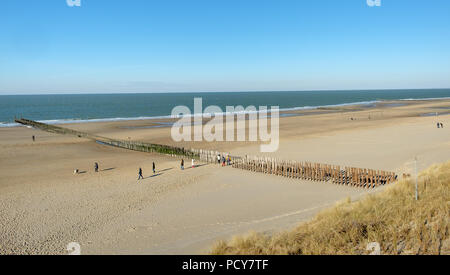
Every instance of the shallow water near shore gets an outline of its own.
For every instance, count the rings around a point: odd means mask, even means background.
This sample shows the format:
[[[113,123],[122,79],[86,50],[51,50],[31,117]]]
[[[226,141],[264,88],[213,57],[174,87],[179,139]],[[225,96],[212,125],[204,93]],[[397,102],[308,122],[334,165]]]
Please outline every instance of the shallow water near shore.
[[[226,112],[226,106],[253,106],[257,107],[262,106],[279,106],[281,111],[296,110],[294,111],[316,109],[322,107],[327,107],[363,104],[369,106],[385,100],[403,100],[445,98],[450,98],[450,89],[425,89],[421,90],[410,90],[330,91],[253,92],[211,93],[170,93],[162,94],[158,93],[144,94],[76,94],[54,95],[8,95],[0,96],[0,127],[6,127],[17,126],[14,122],[15,117],[23,117],[35,120],[43,121],[50,124],[131,120],[138,120],[156,118],[169,118],[173,108],[180,105],[187,106],[193,114],[197,112],[193,106],[194,98],[202,97],[202,107],[216,105]]]

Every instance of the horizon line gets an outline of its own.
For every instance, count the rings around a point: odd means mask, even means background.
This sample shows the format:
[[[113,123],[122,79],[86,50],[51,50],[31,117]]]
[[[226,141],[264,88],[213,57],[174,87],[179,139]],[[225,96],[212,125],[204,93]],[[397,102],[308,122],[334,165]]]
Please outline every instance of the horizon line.
[[[12,93],[0,94],[0,96],[19,96],[42,95],[103,95],[126,94],[178,94],[201,93],[247,93],[280,92],[332,92],[355,91],[368,91],[366,92],[375,91],[394,91],[417,90],[446,90],[450,89],[450,87],[445,88],[394,88],[372,89],[320,89],[298,90],[268,90],[242,91],[183,91],[161,92],[84,92],[76,93],[72,92],[52,93],[20,93],[16,94]]]

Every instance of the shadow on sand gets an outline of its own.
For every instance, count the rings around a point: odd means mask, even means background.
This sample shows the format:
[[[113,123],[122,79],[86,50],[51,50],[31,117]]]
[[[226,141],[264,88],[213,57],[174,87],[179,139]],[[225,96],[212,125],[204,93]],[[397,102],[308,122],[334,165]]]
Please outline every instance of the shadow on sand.
[[[174,169],[173,167],[171,168],[167,168],[160,171],[157,172],[163,172],[168,171]]]
[[[144,177],[144,180],[147,179],[155,177],[156,177],[164,174],[162,173],[158,173],[147,177]]]
[[[210,164],[200,164],[198,165],[193,166],[195,167],[189,166],[190,167],[185,167],[185,170],[192,169],[192,168],[196,168],[208,165]]]

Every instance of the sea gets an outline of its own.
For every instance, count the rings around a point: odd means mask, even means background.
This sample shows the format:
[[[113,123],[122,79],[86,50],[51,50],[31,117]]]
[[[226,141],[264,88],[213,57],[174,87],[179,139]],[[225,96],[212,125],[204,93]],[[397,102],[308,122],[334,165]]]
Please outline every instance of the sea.
[[[225,106],[253,106],[257,107],[262,106],[279,106],[280,110],[298,110],[332,106],[366,104],[368,105],[387,100],[394,100],[439,99],[450,98],[450,89],[407,89],[403,90],[381,90],[317,91],[284,91],[262,92],[209,92],[187,93],[146,93],[132,94],[128,93],[104,94],[65,94],[31,95],[0,95],[0,127],[12,127],[18,125],[13,122],[15,118],[26,118],[52,124],[128,120],[136,120],[171,117],[173,108],[182,105],[194,110],[194,98],[202,98],[203,108],[210,105],[216,105],[225,111]]]

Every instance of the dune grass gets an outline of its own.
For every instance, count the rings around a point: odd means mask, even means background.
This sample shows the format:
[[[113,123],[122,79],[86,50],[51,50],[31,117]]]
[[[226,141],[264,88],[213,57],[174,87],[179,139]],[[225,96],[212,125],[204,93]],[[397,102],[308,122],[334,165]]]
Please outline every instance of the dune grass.
[[[360,201],[352,202],[348,199],[327,210],[320,213],[309,222],[303,223],[293,230],[270,236],[253,232],[245,236],[235,236],[229,242],[221,241],[215,244],[210,254],[269,255],[287,254],[291,255],[310,254],[368,254],[372,252],[367,249],[367,245],[372,242],[379,242],[382,254],[450,254],[449,224],[450,182],[450,162],[438,165],[434,165],[423,172],[419,176],[419,200],[415,201],[415,179],[402,180],[376,194],[370,195]]]

